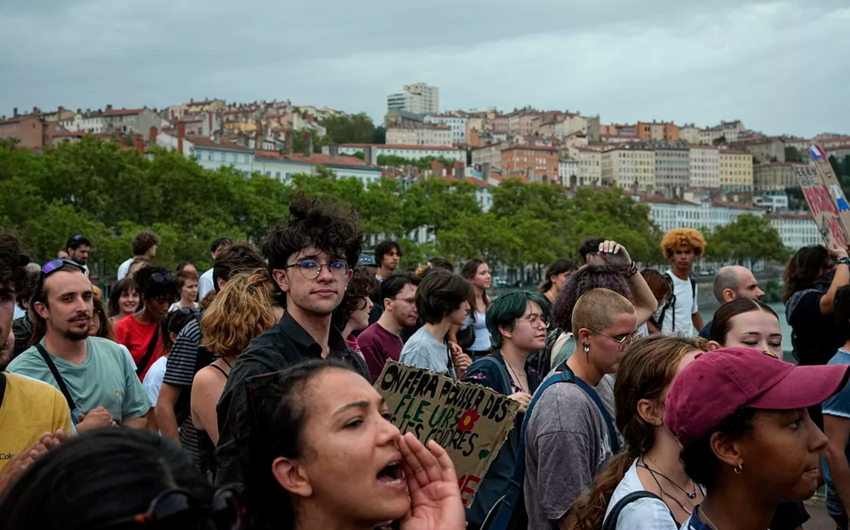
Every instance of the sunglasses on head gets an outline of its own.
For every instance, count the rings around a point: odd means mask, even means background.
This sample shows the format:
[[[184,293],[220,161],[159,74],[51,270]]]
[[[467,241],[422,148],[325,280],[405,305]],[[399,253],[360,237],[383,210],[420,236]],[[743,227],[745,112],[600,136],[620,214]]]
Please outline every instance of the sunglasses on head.
[[[118,519],[96,526],[99,529],[133,524],[144,525],[152,525],[156,528],[170,528],[184,530],[239,530],[242,526],[245,510],[240,489],[236,486],[227,486],[216,491],[210,506],[204,506],[188,491],[181,489],[171,489],[154,498],[146,512]]]
[[[164,273],[160,273],[158,272],[151,275],[151,278],[154,282],[159,283],[171,282],[176,281],[174,277],[170,272]]]
[[[42,269],[42,273],[45,278],[57,270],[61,269],[65,265],[71,266],[79,270],[88,276],[88,273],[85,268],[81,265],[72,260],[61,258],[59,259],[53,260],[44,265]]]

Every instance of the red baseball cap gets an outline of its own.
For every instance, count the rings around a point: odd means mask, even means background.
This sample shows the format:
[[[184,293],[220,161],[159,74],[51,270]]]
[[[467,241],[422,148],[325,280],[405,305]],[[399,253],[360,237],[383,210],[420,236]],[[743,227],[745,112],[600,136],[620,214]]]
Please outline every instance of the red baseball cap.
[[[666,403],[665,423],[683,446],[706,435],[740,407],[771,410],[789,410],[813,406],[821,403],[841,389],[847,381],[850,365],[796,366],[750,348],[726,348],[700,354],[674,380]]]

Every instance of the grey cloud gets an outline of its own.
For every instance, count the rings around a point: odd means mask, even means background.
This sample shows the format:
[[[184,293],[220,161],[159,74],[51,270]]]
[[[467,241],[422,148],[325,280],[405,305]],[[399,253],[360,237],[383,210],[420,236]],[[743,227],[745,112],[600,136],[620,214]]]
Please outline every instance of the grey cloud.
[[[558,0],[519,2],[514,0],[403,2],[385,0],[308,2],[196,0],[117,2],[109,0],[48,1],[0,5],[0,49],[15,50],[0,57],[0,71],[6,81],[0,96],[0,113],[19,107],[100,107],[107,103],[122,106],[162,106],[209,95],[235,100],[289,98],[300,104],[328,105],[351,111],[364,110],[379,120],[383,116],[386,94],[406,83],[421,80],[440,86],[444,108],[497,106],[509,110],[527,104],[548,108],[568,108],[601,115],[603,122],[658,118],[706,125],[740,116],[748,126],[776,133],[814,134],[825,129],[840,130],[849,120],[842,87],[849,83],[847,28],[850,14],[842,0],[763,3],[734,1],[581,2]],[[815,65],[826,63],[824,75],[815,74]]]

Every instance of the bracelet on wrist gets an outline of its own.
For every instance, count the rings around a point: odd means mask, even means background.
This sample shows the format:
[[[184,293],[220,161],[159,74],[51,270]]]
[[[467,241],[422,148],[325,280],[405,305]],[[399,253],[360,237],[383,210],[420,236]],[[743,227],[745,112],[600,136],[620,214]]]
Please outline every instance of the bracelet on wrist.
[[[633,261],[632,261],[630,266],[627,270],[624,275],[626,278],[630,278],[636,274],[637,274],[638,270],[635,262]],[[850,262],[850,260],[847,261]]]
[[[836,265],[850,265],[850,257],[844,257],[838,258],[836,261]]]

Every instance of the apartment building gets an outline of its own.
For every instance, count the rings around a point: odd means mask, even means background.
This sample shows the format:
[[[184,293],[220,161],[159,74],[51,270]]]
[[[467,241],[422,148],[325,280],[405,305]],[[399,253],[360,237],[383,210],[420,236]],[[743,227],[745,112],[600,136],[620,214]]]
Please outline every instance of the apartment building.
[[[542,182],[555,182],[559,175],[559,162],[557,150],[555,147],[523,145],[504,148],[501,152],[501,171],[507,176],[529,177]]]
[[[679,141],[679,129],[674,123],[658,122],[652,122],[638,122],[636,126],[637,134],[641,140],[648,141]]]
[[[712,146],[700,145],[691,145],[689,150],[690,168],[690,187],[697,188],[720,188],[720,166],[719,153],[718,149]]]
[[[439,88],[421,82],[419,83],[405,85],[401,91],[387,96],[387,102],[388,110],[398,110],[410,112],[416,114],[435,114],[440,112]]]
[[[655,154],[655,188],[672,197],[676,190],[683,190],[690,185],[690,151],[687,147],[667,144],[662,146],[653,146]]]
[[[729,150],[721,150],[719,153],[720,175],[720,185],[725,191],[734,192],[744,192],[748,193],[753,191],[753,158],[751,154],[745,151]]]
[[[407,128],[389,128],[386,132],[386,143],[393,145],[445,146],[450,147],[454,144],[454,139],[453,132],[448,126],[436,125]]]
[[[655,152],[647,148],[635,146],[617,146],[603,151],[601,158],[603,184],[611,184],[626,189],[631,189],[636,185],[640,191],[653,191],[656,184],[656,169]]]
[[[759,195],[771,195],[786,194],[786,188],[793,187],[799,187],[799,182],[795,168],[806,164],[786,162],[774,162],[772,163],[762,163],[753,165],[753,188],[755,193]]]

